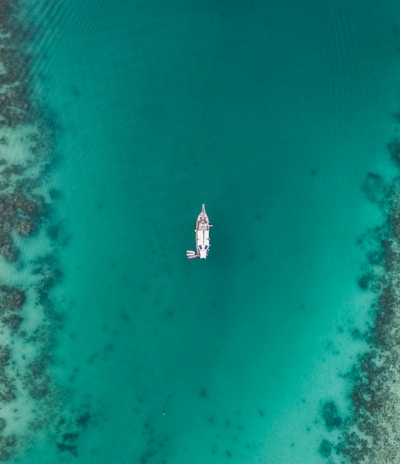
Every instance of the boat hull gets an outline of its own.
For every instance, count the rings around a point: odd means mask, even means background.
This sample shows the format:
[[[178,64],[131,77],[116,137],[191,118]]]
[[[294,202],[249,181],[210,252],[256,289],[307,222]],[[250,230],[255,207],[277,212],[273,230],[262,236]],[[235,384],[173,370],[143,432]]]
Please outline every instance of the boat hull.
[[[210,245],[210,238],[209,231],[212,226],[209,222],[209,219],[205,209],[205,204],[203,204],[201,213],[198,216],[196,223],[195,235],[196,239],[196,246],[197,254],[200,259],[206,259],[209,253]]]

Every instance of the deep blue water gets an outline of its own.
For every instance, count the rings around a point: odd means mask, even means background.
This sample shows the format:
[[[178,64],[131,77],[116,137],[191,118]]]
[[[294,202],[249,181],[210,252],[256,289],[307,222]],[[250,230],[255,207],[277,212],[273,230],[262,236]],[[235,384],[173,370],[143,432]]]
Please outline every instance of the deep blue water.
[[[343,376],[367,344],[351,336],[353,329],[366,327],[372,295],[356,285],[365,253],[357,247],[357,238],[383,220],[377,208],[368,202],[361,187],[369,171],[390,177],[393,172],[385,147],[394,130],[390,114],[396,110],[399,78],[396,31],[400,18],[397,2],[334,1],[210,2],[111,0],[61,1],[40,0],[22,7],[24,21],[33,32],[30,40],[32,97],[51,129],[50,168],[38,177],[43,189],[53,192],[48,222],[59,232],[38,238],[24,253],[51,253],[62,276],[50,292],[54,308],[41,319],[56,318],[48,368],[53,394],[47,406],[51,422],[35,431],[29,424],[14,433],[28,437],[15,457],[15,462],[48,464],[58,462],[97,463],[264,463],[317,464],[327,462],[319,446],[328,431],[320,415],[322,403],[333,400],[343,416],[349,411],[349,382]],[[205,262],[185,260],[185,250],[193,248],[195,220],[204,201],[212,224],[210,257]]]

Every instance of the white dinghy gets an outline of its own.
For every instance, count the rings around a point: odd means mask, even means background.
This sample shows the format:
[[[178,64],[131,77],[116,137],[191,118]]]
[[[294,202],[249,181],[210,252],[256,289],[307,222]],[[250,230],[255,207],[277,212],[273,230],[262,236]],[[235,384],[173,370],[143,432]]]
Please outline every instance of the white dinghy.
[[[197,258],[198,257],[201,259],[206,259],[208,255],[210,247],[210,240],[209,231],[212,226],[209,222],[209,219],[205,209],[205,204],[202,204],[202,210],[198,216],[196,223],[195,235],[196,239],[196,247],[197,253],[191,250],[187,250],[186,254],[189,259]]]

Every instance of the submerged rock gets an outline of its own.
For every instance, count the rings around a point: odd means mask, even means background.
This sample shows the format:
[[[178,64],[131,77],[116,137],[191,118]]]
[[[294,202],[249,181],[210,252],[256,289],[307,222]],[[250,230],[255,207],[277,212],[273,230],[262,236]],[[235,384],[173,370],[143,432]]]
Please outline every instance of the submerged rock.
[[[359,287],[363,290],[367,290],[369,287],[373,278],[371,274],[364,274],[359,278],[358,283]]]
[[[38,216],[40,200],[33,195],[28,193],[32,190],[32,180],[28,180],[19,175],[18,181],[13,185],[8,185],[12,174],[16,175],[20,172],[24,172],[24,167],[13,165],[3,170],[1,177],[2,183],[0,186],[0,253],[4,255],[9,261],[14,261],[17,257],[17,251],[13,242],[13,230],[22,236],[29,236],[35,231],[36,227],[33,219]],[[8,193],[11,188],[14,193]],[[0,106],[0,117],[1,115],[1,104]]]
[[[13,330],[14,330],[18,329],[23,319],[20,315],[16,314],[13,314],[6,316],[1,319],[1,322]]]
[[[368,200],[374,203],[381,204],[385,199],[388,190],[388,186],[385,181],[383,177],[378,174],[369,172],[362,186],[364,194],[365,194]]]
[[[18,288],[4,285],[0,285],[0,313],[4,313],[7,311],[14,311],[17,309],[21,308],[25,301],[25,292]]]
[[[392,159],[396,164],[400,166],[400,141],[398,137],[394,137],[388,144],[387,147]]]
[[[16,386],[6,374],[4,370],[4,368],[0,368],[0,401],[6,402],[10,402],[16,398]]]
[[[17,439],[15,435],[11,435],[5,436],[0,435],[0,461],[8,461],[12,455],[17,445]]]
[[[10,348],[6,346],[3,345],[2,347],[0,344],[0,369],[5,366],[9,362],[11,355]]]
[[[33,222],[23,220],[23,221],[18,222],[16,225],[16,229],[19,234],[23,236],[27,236],[32,235],[32,234],[35,230],[35,226]]]
[[[60,451],[72,453],[71,454],[76,457],[78,456],[77,450],[77,446],[75,444],[60,442],[62,443],[57,443],[57,447]]]
[[[334,402],[332,401],[328,401],[323,405],[322,410],[322,416],[325,422],[326,427],[330,431],[341,426],[343,422],[338,413],[337,408]]]
[[[46,360],[43,358],[38,358],[28,366],[28,368],[24,378],[24,385],[28,390],[32,398],[38,400],[42,399],[49,395],[51,390],[50,387],[51,381],[47,372],[46,367]]]
[[[320,444],[319,451],[321,455],[325,458],[329,458],[332,452],[332,443],[325,439],[323,439]]]

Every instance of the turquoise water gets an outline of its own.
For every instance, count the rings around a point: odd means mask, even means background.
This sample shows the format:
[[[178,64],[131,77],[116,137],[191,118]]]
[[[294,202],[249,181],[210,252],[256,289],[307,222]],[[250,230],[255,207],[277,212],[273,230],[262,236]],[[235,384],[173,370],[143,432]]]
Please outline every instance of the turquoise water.
[[[55,308],[44,316],[57,321],[47,367],[54,392],[47,406],[50,423],[25,432],[14,462],[29,463],[77,462],[82,463],[318,463],[328,462],[319,445],[328,433],[320,411],[326,401],[334,401],[342,417],[348,412],[350,384],[344,376],[367,343],[351,335],[354,328],[364,329],[369,320],[372,295],[356,285],[365,259],[356,239],[383,220],[379,211],[366,200],[361,187],[368,172],[394,175],[385,146],[395,130],[390,115],[396,110],[399,73],[396,28],[400,23],[398,2],[385,0],[384,6],[359,1],[313,2],[282,1],[241,3],[125,0],[118,2],[101,0],[57,2],[41,0],[21,8],[33,34],[30,44],[32,93],[52,130],[51,164],[41,187],[52,191],[49,240],[39,235],[33,246],[21,245],[26,261],[50,248],[62,275],[50,294]],[[211,249],[207,262],[186,260],[185,251],[194,247],[193,225],[204,201],[212,224]]]

